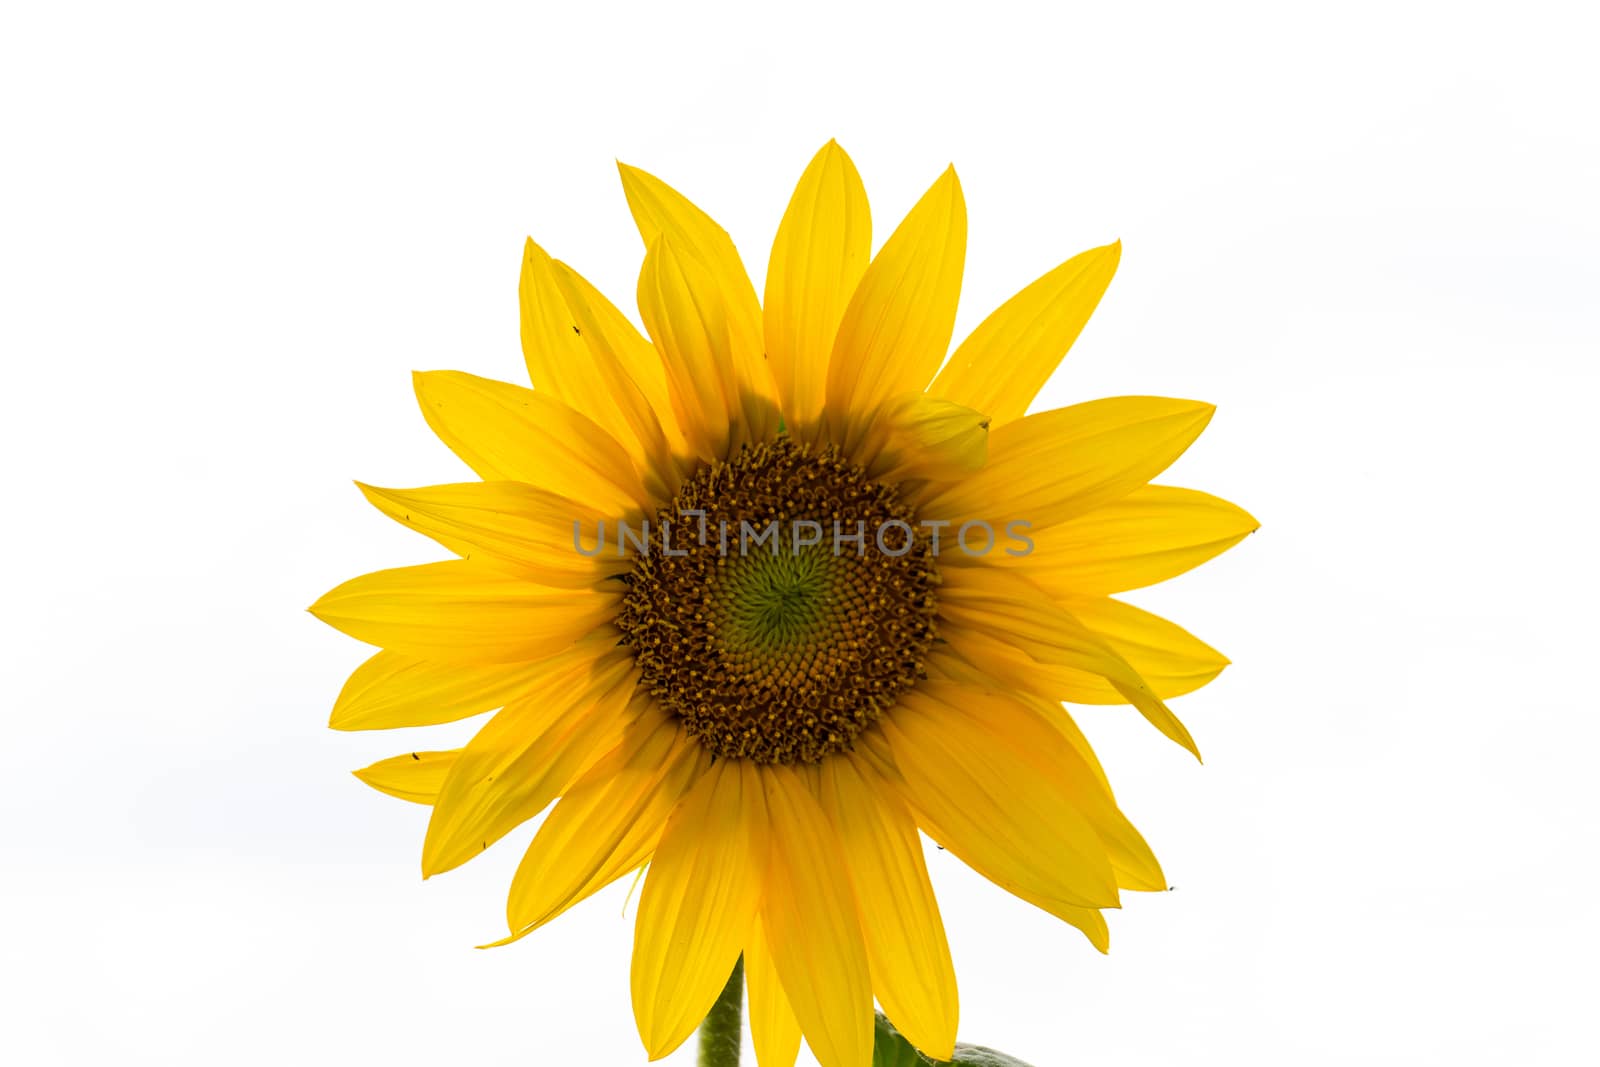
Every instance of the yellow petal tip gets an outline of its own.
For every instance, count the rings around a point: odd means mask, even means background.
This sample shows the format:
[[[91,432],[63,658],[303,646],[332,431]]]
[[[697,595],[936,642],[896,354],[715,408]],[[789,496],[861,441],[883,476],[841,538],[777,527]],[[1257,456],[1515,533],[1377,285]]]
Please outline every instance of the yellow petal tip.
[[[376,505],[380,499],[388,499],[392,497],[393,491],[358,481],[353,482],[366,500]]]

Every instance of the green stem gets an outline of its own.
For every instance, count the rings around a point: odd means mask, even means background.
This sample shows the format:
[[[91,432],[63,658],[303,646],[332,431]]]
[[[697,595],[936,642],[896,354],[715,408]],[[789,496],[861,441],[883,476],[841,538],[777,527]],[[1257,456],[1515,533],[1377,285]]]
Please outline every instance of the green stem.
[[[741,957],[736,963],[724,988],[699,1028],[698,1045],[698,1067],[738,1067],[742,1040],[743,961]]]

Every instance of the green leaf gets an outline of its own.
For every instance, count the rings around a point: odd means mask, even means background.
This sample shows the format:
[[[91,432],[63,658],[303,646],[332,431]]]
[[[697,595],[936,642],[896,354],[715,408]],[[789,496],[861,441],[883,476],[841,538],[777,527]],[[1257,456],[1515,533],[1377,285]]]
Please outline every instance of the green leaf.
[[[872,1067],[1030,1067],[1026,1062],[985,1047],[957,1043],[953,1060],[947,1061],[936,1061],[920,1053],[899,1033],[882,1013],[877,1013],[875,1019],[876,1031]]]
[[[920,1054],[893,1026],[880,1011],[875,1017],[875,1037],[872,1067],[925,1067],[936,1062]]]

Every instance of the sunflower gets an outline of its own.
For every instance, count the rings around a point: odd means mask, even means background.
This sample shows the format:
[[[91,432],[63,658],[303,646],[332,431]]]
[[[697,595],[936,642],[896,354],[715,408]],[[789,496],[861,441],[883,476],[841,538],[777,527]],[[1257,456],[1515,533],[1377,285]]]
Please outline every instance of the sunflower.
[[[500,708],[462,749],[405,753],[356,773],[372,787],[433,808],[421,854],[424,877],[456,868],[550,806],[510,885],[507,942],[521,938],[613,881],[647,868],[638,905],[630,984],[637,1027],[651,1059],[671,1053],[697,1028],[742,956],[760,1065],[793,1065],[802,1035],[824,1067],[864,1067],[872,1055],[874,1003],[923,1052],[948,1059],[957,1028],[957,986],[918,831],[1006,890],[1076,927],[1103,952],[1120,891],[1166,888],[1157,858],[1117,805],[1100,764],[1064,704],[1129,704],[1166,736],[1199,754],[1165,701],[1214,679],[1227,660],[1176,625],[1111,597],[1182,573],[1235,544],[1257,526],[1245,511],[1200,491],[1149,484],[1198,437],[1214,410],[1204,402],[1121,396],[1027,415],[1026,410],[1099,303],[1120,259],[1118,243],[1078,254],[1023,289],[979,325],[947,361],[965,256],[966,208],[954,169],[944,172],[872,257],[868,201],[853,162],[831,141],[807,165],[776,235],[761,301],[728,234],[680,193],[640,169],[620,168],[626,198],[647,248],[636,295],[645,335],[577,272],[528,241],[520,281],[521,338],[532,389],[449,370],[416,374],[415,389],[428,424],[481,480],[412,490],[360,487],[377,509],[439,542],[458,558],[366,574],[331,590],[310,609],[331,626],[381,649],[351,675],[331,715],[334,729],[367,730],[445,723]]]

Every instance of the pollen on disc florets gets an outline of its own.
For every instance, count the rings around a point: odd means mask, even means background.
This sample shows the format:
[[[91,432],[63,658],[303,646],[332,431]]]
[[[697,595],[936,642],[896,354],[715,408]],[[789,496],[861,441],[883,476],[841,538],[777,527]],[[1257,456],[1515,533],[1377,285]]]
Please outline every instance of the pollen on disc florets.
[[[671,506],[656,513],[646,551],[637,552],[618,622],[650,693],[714,754],[764,763],[814,762],[845,747],[924,674],[924,656],[934,638],[937,574],[929,540],[893,487],[873,481],[830,447],[818,452],[784,439],[744,448],[733,460],[703,466],[685,481]]]

